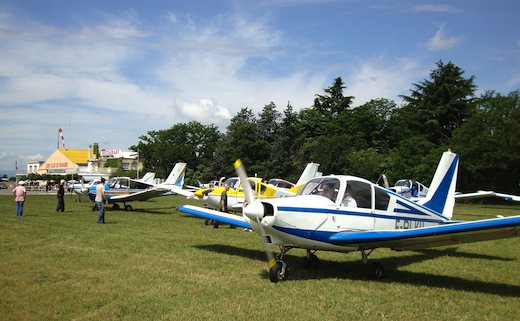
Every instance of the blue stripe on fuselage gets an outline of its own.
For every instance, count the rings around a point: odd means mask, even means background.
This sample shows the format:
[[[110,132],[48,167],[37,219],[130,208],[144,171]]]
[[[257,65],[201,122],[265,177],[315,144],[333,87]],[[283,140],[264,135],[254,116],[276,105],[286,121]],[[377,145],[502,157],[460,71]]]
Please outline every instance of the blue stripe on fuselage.
[[[279,211],[286,212],[309,213],[324,214],[343,215],[347,215],[361,217],[368,217],[381,219],[400,220],[404,219],[412,221],[427,222],[435,223],[444,222],[444,220],[437,219],[431,218],[430,219],[424,218],[416,218],[405,216],[401,216],[380,214],[351,211],[338,210],[321,208],[314,208],[292,207],[287,207],[281,206],[276,208]]]

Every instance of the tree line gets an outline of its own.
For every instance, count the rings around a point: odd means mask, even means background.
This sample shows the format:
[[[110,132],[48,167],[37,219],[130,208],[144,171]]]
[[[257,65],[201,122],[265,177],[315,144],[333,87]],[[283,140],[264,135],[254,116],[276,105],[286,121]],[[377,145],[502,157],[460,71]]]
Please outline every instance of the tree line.
[[[416,179],[428,185],[443,152],[449,149],[460,155],[458,190],[465,191],[484,189],[519,194],[520,170],[520,90],[505,95],[489,90],[477,98],[475,77],[465,77],[463,69],[451,62],[445,63],[441,60],[436,63],[428,78],[412,85],[409,95],[401,96],[403,103],[399,107],[394,101],[384,98],[375,99],[358,106],[353,106],[353,97],[344,95],[345,85],[341,77],[336,78],[324,92],[316,95],[312,105],[297,112],[289,102],[281,113],[273,102],[266,104],[257,116],[249,107],[242,108],[231,120],[224,133],[214,125],[204,125],[198,122],[178,123],[167,129],[148,132],[140,137],[138,144],[129,148],[140,153],[146,171],[154,172],[165,178],[177,161],[187,162],[187,178],[193,185],[198,181],[204,182],[223,176],[235,176],[232,163],[240,157],[248,169],[248,174],[266,178],[282,178],[295,181],[309,161],[318,163],[323,174],[346,174],[360,176],[375,182],[384,171],[391,182],[404,178]]]

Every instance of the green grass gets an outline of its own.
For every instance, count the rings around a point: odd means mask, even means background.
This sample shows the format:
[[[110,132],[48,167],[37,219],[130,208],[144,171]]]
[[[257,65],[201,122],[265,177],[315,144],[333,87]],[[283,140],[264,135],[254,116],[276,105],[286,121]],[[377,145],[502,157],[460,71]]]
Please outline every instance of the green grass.
[[[515,320],[520,306],[520,251],[518,238],[461,245],[457,247],[439,248],[411,252],[375,251],[370,259],[381,261],[389,273],[388,279],[380,281],[367,280],[358,253],[317,252],[321,262],[320,267],[308,270],[301,265],[304,250],[291,250],[286,257],[290,272],[290,281],[274,284],[269,281],[263,248],[258,235],[222,226],[218,230],[205,226],[202,220],[177,212],[172,208],[187,201],[179,197],[167,197],[134,204],[134,212],[106,211],[106,225],[95,224],[97,213],[91,211],[91,202],[75,203],[67,196],[65,214],[55,214],[56,197],[30,195],[25,205],[25,216],[20,219],[15,216],[15,204],[11,196],[0,196],[0,320],[345,320]],[[457,205],[455,219],[483,219],[497,215],[520,215],[520,206],[506,205],[495,206]]]

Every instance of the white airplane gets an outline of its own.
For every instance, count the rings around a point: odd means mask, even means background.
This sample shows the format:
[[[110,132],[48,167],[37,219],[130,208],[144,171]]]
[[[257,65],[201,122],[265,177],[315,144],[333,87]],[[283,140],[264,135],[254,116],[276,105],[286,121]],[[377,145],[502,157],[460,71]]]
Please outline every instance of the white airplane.
[[[160,184],[156,184],[149,182],[151,175],[148,176],[146,181],[131,179],[127,177],[120,177],[112,178],[105,184],[105,194],[108,200],[109,204],[113,204],[113,209],[119,209],[119,203],[123,203],[124,208],[127,212],[133,210],[132,206],[126,203],[133,201],[145,201],[152,198],[162,196],[171,195],[181,190],[184,183],[185,172],[186,168],[186,163],[179,162],[174,167],[166,180]],[[95,184],[89,188],[88,194],[90,199],[94,201],[96,194]]]
[[[255,177],[250,177],[246,179],[242,179],[238,177],[232,177],[227,179],[221,186],[217,186],[213,188],[204,189],[200,189],[194,192],[191,198],[195,197],[206,202],[211,206],[215,208],[219,208],[221,194],[227,185],[231,188],[227,191],[228,199],[228,208],[232,211],[241,211],[245,200],[244,187],[243,185],[251,185],[260,199],[269,199],[283,197],[290,197],[294,196],[304,183],[317,176],[319,164],[313,163],[309,163],[306,167],[295,186],[290,189],[283,188],[274,186],[269,184],[263,183],[261,178]],[[243,182],[248,180],[249,184],[243,184]]]
[[[375,248],[389,248],[395,250],[415,249],[520,236],[520,216],[464,222],[451,220],[454,204],[454,196],[459,156],[449,151],[444,153],[438,166],[427,196],[422,200],[415,202],[361,178],[341,175],[333,175],[314,178],[305,184],[298,196],[266,200],[255,199],[249,185],[245,185],[247,204],[243,207],[242,216],[233,215],[189,205],[179,206],[178,210],[185,213],[234,225],[252,229],[260,235],[265,246],[269,265],[269,277],[272,283],[288,279],[288,269],[284,259],[285,253],[293,248],[307,249],[306,263],[311,266],[318,265],[319,260],[314,253],[319,250],[345,252],[360,251],[369,276],[381,279],[385,273],[382,265],[377,262],[369,264],[368,257]],[[246,179],[247,175],[239,159],[235,163],[235,169],[241,178]],[[281,252],[275,257],[270,249],[271,245],[279,246]]]
[[[419,198],[426,197],[428,191],[428,187],[421,183],[410,179],[401,179],[396,182],[394,186],[387,188],[392,191],[404,197],[409,198]]]
[[[81,182],[82,183],[75,183],[71,186],[73,191],[78,197],[75,201],[79,201],[81,200],[81,196],[86,195],[88,194],[89,190],[95,189],[95,187],[100,181],[100,177],[90,180],[86,185],[82,177]],[[136,179],[136,181],[141,182],[147,184],[153,184],[155,177],[156,174],[152,172],[148,172],[140,179]]]

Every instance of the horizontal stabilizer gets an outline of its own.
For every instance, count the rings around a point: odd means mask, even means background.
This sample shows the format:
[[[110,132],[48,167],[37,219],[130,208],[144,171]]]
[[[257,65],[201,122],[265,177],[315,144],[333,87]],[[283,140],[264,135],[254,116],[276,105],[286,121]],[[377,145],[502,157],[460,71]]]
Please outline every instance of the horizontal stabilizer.
[[[376,231],[354,232],[341,232],[333,234],[330,238],[331,243],[342,245],[357,245],[361,249],[381,248],[406,249],[423,248],[473,242],[506,238],[520,236],[520,216],[514,216],[510,217],[466,222],[449,223],[442,225],[415,229],[399,230]]]
[[[223,223],[241,227],[246,228],[251,228],[242,216],[235,215],[217,211],[209,209],[202,208],[197,206],[185,205],[177,207],[177,210],[184,213],[200,217],[217,221]]]

